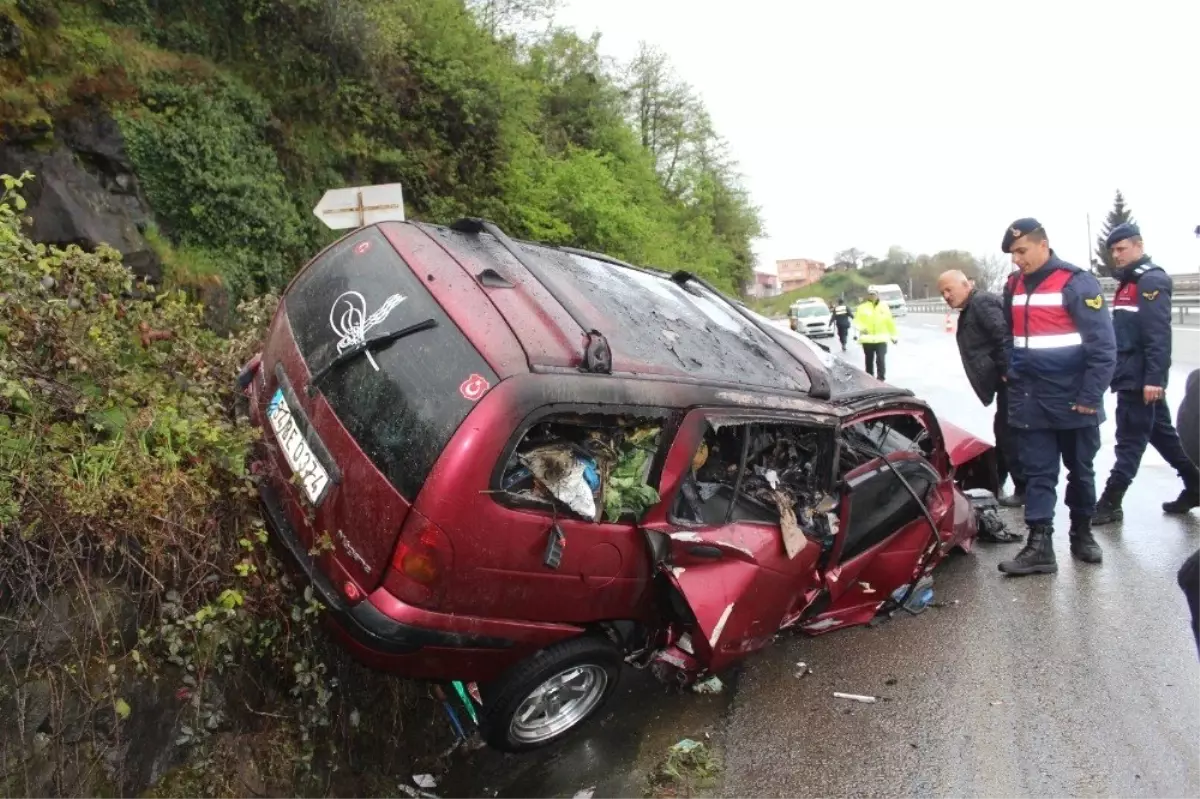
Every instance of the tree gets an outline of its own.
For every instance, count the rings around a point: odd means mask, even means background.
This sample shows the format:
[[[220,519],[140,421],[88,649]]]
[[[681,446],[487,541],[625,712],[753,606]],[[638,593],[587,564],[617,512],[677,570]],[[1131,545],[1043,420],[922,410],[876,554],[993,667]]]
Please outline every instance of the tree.
[[[834,267],[857,270],[862,268],[866,253],[856,248],[853,247],[836,253],[834,257]]]
[[[1135,222],[1130,209],[1126,206],[1124,198],[1120,190],[1116,190],[1113,208],[1108,214],[1096,244],[1096,257],[1093,261],[1093,266],[1101,276],[1112,276],[1115,264],[1105,242],[1107,238],[1115,228],[1122,224]]]
[[[551,21],[559,4],[557,0],[468,0],[467,7],[474,12],[480,24],[484,28],[494,37],[507,33],[513,33],[525,26]]]
[[[1001,289],[1006,278],[1013,271],[1013,267],[1009,261],[1003,257],[995,254],[990,254],[981,259],[977,260],[979,274],[976,280],[976,287],[983,290],[996,292]]]

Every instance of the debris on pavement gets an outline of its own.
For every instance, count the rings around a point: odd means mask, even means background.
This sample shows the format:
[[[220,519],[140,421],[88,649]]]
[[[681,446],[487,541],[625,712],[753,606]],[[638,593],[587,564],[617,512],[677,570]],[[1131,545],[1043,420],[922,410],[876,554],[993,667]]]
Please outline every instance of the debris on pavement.
[[[902,585],[892,593],[892,599],[898,603],[904,601],[903,608],[915,616],[923,612],[932,604],[934,598],[933,575],[927,574],[919,580],[905,602],[905,597],[909,590],[911,584]]]
[[[593,786],[589,788],[580,790],[573,795],[573,799],[592,799],[597,787]]]
[[[412,799],[439,799],[436,794],[431,793],[424,791],[415,789],[402,782],[397,785],[400,792]]]
[[[1004,704],[1002,700],[996,700],[990,702],[991,707],[992,706],[999,706]]]
[[[661,797],[692,796],[700,789],[710,788],[715,784],[715,780],[721,769],[712,752],[704,743],[691,739],[683,739],[668,749],[666,758],[655,770],[650,779],[650,796]]]
[[[424,774],[419,774],[413,775],[413,783],[419,788],[429,790],[437,787],[437,781],[432,774],[422,773]]]
[[[718,694],[722,692],[724,687],[723,682],[715,675],[707,679],[693,685],[693,692],[700,694]]]
[[[797,662],[794,677],[798,679],[813,673],[813,672],[806,662]]]
[[[852,694],[839,692],[834,692],[833,694],[834,698],[849,700],[864,703],[877,703],[877,697],[865,695]]]
[[[975,487],[964,492],[971,502],[976,517],[978,536],[979,540],[994,543],[1011,543],[1022,541],[1023,537],[1015,531],[1009,531],[1000,515],[1000,507],[996,496],[989,490]]]

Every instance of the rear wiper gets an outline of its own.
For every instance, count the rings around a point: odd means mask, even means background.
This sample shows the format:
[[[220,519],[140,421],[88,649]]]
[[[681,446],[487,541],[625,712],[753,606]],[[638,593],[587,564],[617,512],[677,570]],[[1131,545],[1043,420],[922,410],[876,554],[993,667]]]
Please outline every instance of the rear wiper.
[[[438,323],[435,319],[431,318],[396,331],[380,335],[363,341],[352,346],[341,353],[313,375],[308,384],[308,391],[311,396],[318,381],[319,381],[337,367],[372,349],[397,340],[404,337],[436,327]]]

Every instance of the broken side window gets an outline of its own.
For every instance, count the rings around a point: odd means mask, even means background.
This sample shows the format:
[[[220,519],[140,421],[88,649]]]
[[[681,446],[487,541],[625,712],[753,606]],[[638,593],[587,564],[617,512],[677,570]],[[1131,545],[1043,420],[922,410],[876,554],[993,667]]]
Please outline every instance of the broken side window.
[[[887,455],[899,452],[916,453],[927,459],[932,456],[932,440],[920,418],[907,412],[880,417],[844,426],[842,434],[847,445],[841,448],[839,467],[839,477],[869,462],[877,456],[871,453],[877,452]]]
[[[829,529],[825,516],[814,509],[825,496],[832,459],[832,436],[827,429],[775,423],[710,425],[693,459],[692,469],[685,478],[673,508],[674,521],[696,525],[717,526],[731,522],[765,523],[785,527],[785,543],[789,533],[798,531],[817,540],[828,539]]]
[[[664,418],[583,413],[554,415],[530,427],[508,458],[495,491],[498,497],[508,504],[549,509],[556,513],[569,514],[592,522],[635,520],[658,502],[657,475],[653,472],[662,441]]]

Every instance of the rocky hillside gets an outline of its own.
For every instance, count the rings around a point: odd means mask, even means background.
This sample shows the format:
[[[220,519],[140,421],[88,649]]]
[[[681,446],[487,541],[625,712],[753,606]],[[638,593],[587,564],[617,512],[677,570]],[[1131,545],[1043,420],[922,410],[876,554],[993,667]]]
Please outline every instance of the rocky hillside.
[[[410,216],[440,223],[468,214],[490,217],[513,235],[595,249],[636,262],[690,269],[733,291],[751,270],[750,240],[760,232],[758,219],[697,98],[652,50],[629,65],[606,65],[595,41],[552,29],[533,38],[505,36],[507,17],[531,7],[548,13],[554,3],[504,3],[486,0],[397,0],[0,0],[0,172],[38,175],[28,191],[34,239],[60,244],[108,242],[138,274],[192,285],[216,276],[239,297],[278,288],[327,237],[309,211],[325,189],[343,184],[402,182]]]

